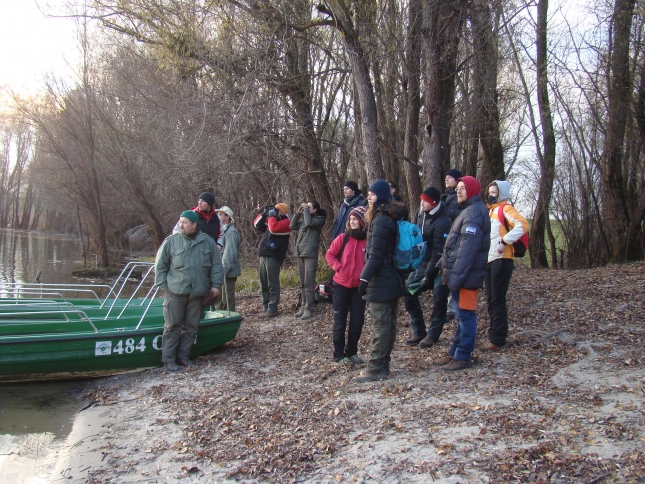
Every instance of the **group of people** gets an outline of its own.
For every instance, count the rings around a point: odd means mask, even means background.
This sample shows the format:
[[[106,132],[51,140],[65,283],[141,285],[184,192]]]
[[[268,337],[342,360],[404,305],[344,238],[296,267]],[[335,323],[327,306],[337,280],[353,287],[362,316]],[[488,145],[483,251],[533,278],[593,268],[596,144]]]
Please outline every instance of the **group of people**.
[[[333,222],[331,244],[324,257],[333,272],[333,359],[339,364],[363,364],[357,349],[368,305],[372,327],[372,346],[366,369],[356,380],[362,382],[382,380],[390,373],[391,354],[396,336],[398,301],[402,296],[409,316],[412,334],[405,344],[428,349],[437,343],[447,320],[456,316],[458,325],[447,355],[434,362],[445,371],[455,371],[471,367],[477,332],[476,312],[479,288],[485,287],[489,319],[488,342],[479,347],[485,351],[496,351],[506,345],[508,326],[506,297],[513,270],[514,244],[528,229],[528,221],[510,204],[510,184],[497,179],[486,188],[486,204],[481,197],[482,187],[477,179],[453,169],[446,172],[444,194],[436,187],[427,187],[420,196],[420,208],[412,215],[412,222],[420,227],[427,248],[421,265],[409,274],[401,273],[392,262],[397,242],[399,220],[409,220],[409,209],[400,197],[395,183],[379,179],[371,184],[365,199],[356,182],[349,180],[343,186],[344,199]],[[174,234],[165,240],[156,255],[157,285],[164,290],[164,329],[162,359],[166,368],[173,371],[192,364],[188,357],[204,304],[214,301],[217,308],[235,310],[235,282],[241,271],[239,260],[240,237],[234,226],[234,214],[229,207],[215,208],[215,196],[207,192],[200,195],[197,207],[182,212]],[[314,200],[301,204],[292,217],[286,202],[267,207],[254,219],[254,226],[263,233],[258,249],[263,318],[277,317],[280,298],[280,270],[287,253],[292,232],[296,234],[294,246],[300,284],[300,301],[295,316],[305,321],[313,317],[320,241],[327,214]],[[419,295],[432,290],[432,314],[427,328]],[[223,285],[226,298],[219,293]]]

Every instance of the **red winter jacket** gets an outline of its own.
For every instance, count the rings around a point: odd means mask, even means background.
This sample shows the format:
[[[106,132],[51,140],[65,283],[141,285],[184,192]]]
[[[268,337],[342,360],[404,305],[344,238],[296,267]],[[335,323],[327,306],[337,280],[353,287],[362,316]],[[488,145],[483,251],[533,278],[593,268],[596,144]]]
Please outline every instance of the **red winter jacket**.
[[[359,240],[353,237],[349,237],[340,261],[337,257],[343,245],[345,234],[341,232],[333,241],[325,256],[327,262],[332,269],[336,272],[333,277],[333,281],[348,288],[354,288],[359,286],[361,272],[365,264],[366,239]]]

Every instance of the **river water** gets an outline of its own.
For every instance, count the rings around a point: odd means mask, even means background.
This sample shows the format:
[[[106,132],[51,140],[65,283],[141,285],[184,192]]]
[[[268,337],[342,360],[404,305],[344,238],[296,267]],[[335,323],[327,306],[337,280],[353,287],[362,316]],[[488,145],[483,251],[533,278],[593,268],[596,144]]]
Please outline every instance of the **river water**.
[[[49,482],[57,459],[57,454],[71,430],[75,414],[86,404],[81,395],[104,379],[92,380],[56,381],[18,384],[10,383],[0,383],[0,483],[34,483]],[[34,282],[39,272],[41,283],[89,283],[71,276],[72,271],[83,269],[82,248],[80,240],[69,236],[0,229],[0,283]]]

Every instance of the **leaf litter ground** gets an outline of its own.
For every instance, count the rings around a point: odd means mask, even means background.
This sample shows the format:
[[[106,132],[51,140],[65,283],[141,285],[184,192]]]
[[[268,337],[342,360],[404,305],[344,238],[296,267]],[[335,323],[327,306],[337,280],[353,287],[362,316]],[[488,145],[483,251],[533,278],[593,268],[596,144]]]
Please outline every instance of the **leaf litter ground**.
[[[508,347],[492,355],[477,351],[475,368],[449,374],[431,365],[433,360],[445,355],[457,322],[448,322],[438,345],[427,350],[405,346],[407,313],[400,309],[397,340],[392,357],[392,373],[386,381],[364,384],[353,383],[361,368],[336,365],[332,360],[331,305],[318,304],[313,320],[303,321],[292,316],[297,300],[296,292],[283,293],[280,318],[258,320],[261,304],[258,295],[239,295],[237,308],[245,317],[236,340],[197,360],[197,366],[173,375],[160,369],[145,371],[114,385],[92,390],[88,397],[104,408],[102,432],[94,437],[103,460],[87,472],[89,482],[349,482],[416,483],[519,482],[548,483],[645,482],[645,355],[645,263],[636,263],[581,271],[515,270],[507,302],[511,324]],[[478,345],[486,341],[487,317],[482,290],[478,312]],[[358,353],[368,359],[371,329],[367,318]],[[429,317],[431,298],[424,294],[425,315]]]

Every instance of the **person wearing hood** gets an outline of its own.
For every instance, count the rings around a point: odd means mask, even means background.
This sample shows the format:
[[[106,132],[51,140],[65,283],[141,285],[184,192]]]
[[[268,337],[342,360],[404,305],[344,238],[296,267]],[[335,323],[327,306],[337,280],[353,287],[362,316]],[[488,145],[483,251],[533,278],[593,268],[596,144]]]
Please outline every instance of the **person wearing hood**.
[[[204,192],[199,195],[197,206],[190,209],[197,214],[198,220],[198,225],[201,232],[210,236],[217,242],[220,238],[220,221],[215,209],[215,196],[210,192]],[[179,233],[179,221],[174,228],[172,233]]]
[[[472,367],[472,353],[474,349],[477,332],[477,324],[476,313],[479,290],[483,284],[490,243],[490,234],[491,226],[488,211],[480,196],[481,186],[478,180],[471,176],[465,176],[459,179],[456,191],[458,199],[463,208],[461,214],[453,221],[444,249],[443,254],[438,264],[442,272],[442,282],[447,285],[456,304],[456,314],[458,321],[456,333],[447,356],[433,362],[445,371],[456,371]]]
[[[333,283],[333,296],[332,300],[334,313],[333,330],[334,361],[339,364],[361,364],[365,362],[358,356],[358,345],[362,332],[366,302],[359,293],[360,276],[365,264],[366,237],[365,226],[366,207],[358,206],[351,210],[348,220],[345,233],[333,240],[325,256],[327,262],[335,273]],[[347,326],[347,316],[349,312],[349,326]],[[347,340],[344,339],[347,329]]]
[[[225,284],[224,289],[226,300],[224,300],[221,293],[216,299],[214,305],[216,309],[234,311],[236,310],[235,301],[235,292],[236,280],[241,274],[241,265],[239,259],[239,247],[241,242],[241,238],[239,233],[234,225],[235,220],[233,211],[228,206],[224,206],[216,210],[221,224],[221,235],[217,245],[221,248],[221,253],[225,279]]]
[[[393,255],[396,247],[398,230],[397,220],[400,220],[403,203],[391,199],[389,183],[379,178],[368,189],[368,208],[366,216],[367,231],[366,262],[360,276],[359,292],[369,304],[373,332],[371,353],[365,373],[354,381],[361,383],[385,379],[390,371],[391,353],[395,342],[398,306],[398,299],[408,293],[403,277],[396,269],[393,262]]]
[[[296,233],[295,253],[300,284],[300,299],[301,307],[294,315],[303,320],[311,319],[315,303],[314,296],[316,285],[316,274],[318,266],[318,256],[321,232],[326,220],[326,213],[317,201],[312,201],[301,204],[300,209],[291,220],[289,228]]]
[[[203,312],[204,304],[219,295],[224,276],[221,258],[214,239],[201,231],[198,225],[199,220],[197,214],[190,209],[181,213],[179,220],[179,231],[166,238],[158,250],[155,261],[155,285],[164,291],[163,312],[165,322],[163,331],[161,359],[167,371],[179,371],[181,366],[193,366],[194,364],[189,358]]]
[[[506,298],[514,266],[514,254],[513,243],[520,239],[529,229],[529,225],[526,219],[510,204],[510,184],[506,181],[496,180],[489,185],[487,190],[489,215],[491,224],[491,241],[488,256],[488,262],[486,267],[484,284],[486,292],[487,306],[489,316],[488,343],[480,346],[483,351],[496,351],[506,345],[508,332],[508,316]]]
[[[408,281],[408,290],[411,292],[404,297],[405,306],[410,318],[410,325],[413,333],[411,338],[404,343],[410,346],[418,345],[423,348],[431,347],[438,341],[446,320],[448,292],[447,286],[443,285],[436,265],[442,255],[445,242],[451,227],[451,222],[447,215],[447,209],[441,201],[441,195],[438,189],[434,187],[427,187],[420,196],[420,207],[414,217],[414,223],[419,226],[422,232],[423,239],[428,244],[425,255],[420,267],[409,274]],[[433,289],[433,308],[430,327],[427,332],[419,296],[422,292]]]
[[[333,240],[338,237],[338,235],[344,234],[347,221],[350,213],[353,208],[359,206],[364,206],[366,203],[361,191],[356,182],[352,180],[349,180],[344,183],[343,190],[344,199],[339,209],[332,227],[331,238]]]

